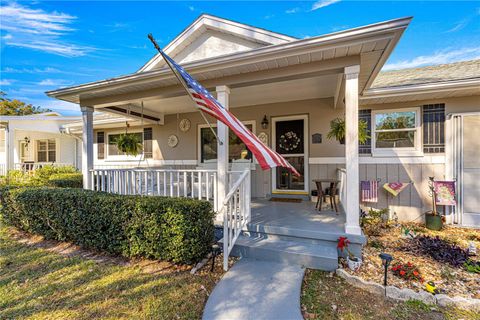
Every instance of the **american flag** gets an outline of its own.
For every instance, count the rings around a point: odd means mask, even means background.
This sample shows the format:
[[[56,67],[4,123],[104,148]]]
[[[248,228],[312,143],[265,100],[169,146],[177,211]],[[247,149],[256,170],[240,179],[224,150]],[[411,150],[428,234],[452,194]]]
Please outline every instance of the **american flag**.
[[[361,181],[361,201],[364,202],[371,202],[375,203],[378,202],[378,182],[375,180],[371,181]]]
[[[157,48],[169,66],[179,79],[199,109],[203,112],[210,115],[228,126],[242,141],[252,153],[255,157],[263,170],[273,168],[278,166],[287,168],[294,174],[298,176],[300,175],[294,167],[284,158],[279,154],[272,150],[261,141],[239,120],[230,112],[226,109],[200,84],[179,65],[159,48]]]

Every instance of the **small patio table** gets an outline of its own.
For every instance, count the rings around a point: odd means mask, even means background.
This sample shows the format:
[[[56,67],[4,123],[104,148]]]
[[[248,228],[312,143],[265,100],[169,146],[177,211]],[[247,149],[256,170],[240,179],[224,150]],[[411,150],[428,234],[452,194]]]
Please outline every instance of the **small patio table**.
[[[315,206],[319,211],[323,211],[320,209],[322,209],[321,202],[325,200],[326,203],[326,199],[327,195],[330,199],[330,201],[331,209],[335,209],[335,211],[338,215],[338,209],[336,199],[337,185],[339,184],[339,180],[337,179],[321,178],[323,179],[313,179],[312,181],[316,184],[317,190],[317,194],[318,198]],[[325,193],[322,187],[322,183],[329,183],[329,190],[328,194]]]

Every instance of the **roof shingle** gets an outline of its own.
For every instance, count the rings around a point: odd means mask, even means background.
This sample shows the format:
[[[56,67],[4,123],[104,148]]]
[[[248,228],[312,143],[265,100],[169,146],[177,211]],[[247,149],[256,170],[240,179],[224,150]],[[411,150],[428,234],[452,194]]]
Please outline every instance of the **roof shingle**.
[[[371,87],[372,88],[386,88],[422,84],[443,82],[448,81],[463,80],[480,78],[480,59],[476,60],[464,61],[454,63],[423,67],[382,72],[377,76]]]

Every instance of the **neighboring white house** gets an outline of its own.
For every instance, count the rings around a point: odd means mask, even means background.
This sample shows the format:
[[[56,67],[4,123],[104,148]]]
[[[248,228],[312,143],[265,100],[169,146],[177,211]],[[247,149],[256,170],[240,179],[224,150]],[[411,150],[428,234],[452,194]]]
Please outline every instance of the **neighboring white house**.
[[[135,73],[119,77],[46,92],[51,97],[80,104],[82,112],[82,128],[78,122],[70,128],[83,135],[83,169],[85,187],[123,193],[142,193],[192,196],[210,199],[212,191],[218,211],[222,213],[226,232],[233,235],[228,245],[232,245],[239,234],[237,229],[250,222],[250,198],[291,197],[309,197],[315,186],[313,179],[342,177],[341,197],[344,214],[340,223],[344,232],[351,237],[361,234],[359,219],[359,206],[388,207],[404,220],[416,220],[431,207],[426,183],[432,175],[437,179],[457,179],[459,205],[450,221],[464,225],[480,225],[480,138],[480,60],[408,70],[380,72],[412,18],[402,18],[306,39],[300,39],[209,15],[202,15],[163,49],[207,88],[217,94],[217,99],[269,145],[292,163],[301,174],[300,179],[281,169],[263,171],[236,137],[229,138],[224,125],[208,118],[217,127],[219,136],[230,143],[218,143],[203,119],[160,55],[156,55]],[[126,115],[134,119],[128,130],[144,138],[145,154],[136,158],[127,157],[118,152],[113,143],[115,136],[126,129],[123,125],[93,123],[93,110]],[[361,180],[378,180],[381,185],[387,182],[413,182],[397,197],[388,196],[380,187],[378,203],[364,204],[360,202],[359,185]],[[346,117],[346,140],[344,145],[326,138],[332,119]],[[364,145],[358,145],[358,118],[368,122],[371,139]],[[133,167],[148,165],[150,170],[93,170],[97,165],[129,164]],[[231,173],[240,161],[249,161],[249,172],[239,180]],[[385,120],[406,118],[406,125],[401,128],[387,128]],[[285,141],[286,133],[294,132],[295,141]],[[290,218],[284,227],[288,229],[295,220]],[[240,218],[238,225],[227,221]],[[240,194],[249,198],[235,198]]]
[[[78,121],[81,117],[75,116],[66,117],[54,112],[45,113],[25,116],[0,116],[0,174],[5,174],[7,170],[14,169],[31,170],[46,164],[57,165],[68,165],[81,168],[81,143],[77,137],[63,133],[60,129],[62,125],[74,121]]]

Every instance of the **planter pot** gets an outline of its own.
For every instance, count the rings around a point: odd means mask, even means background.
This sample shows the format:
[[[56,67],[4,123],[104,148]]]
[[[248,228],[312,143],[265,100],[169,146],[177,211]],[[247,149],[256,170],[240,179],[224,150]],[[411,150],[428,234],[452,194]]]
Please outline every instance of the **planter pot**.
[[[350,270],[354,271],[358,270],[361,266],[362,265],[362,261],[360,258],[356,257],[355,256],[352,260],[348,255],[347,258],[347,263]]]
[[[427,214],[425,215],[426,227],[429,229],[438,231],[442,229],[443,225],[442,217],[438,215]]]
[[[341,142],[339,143],[343,145],[345,144],[345,138],[342,138],[337,141]]]

